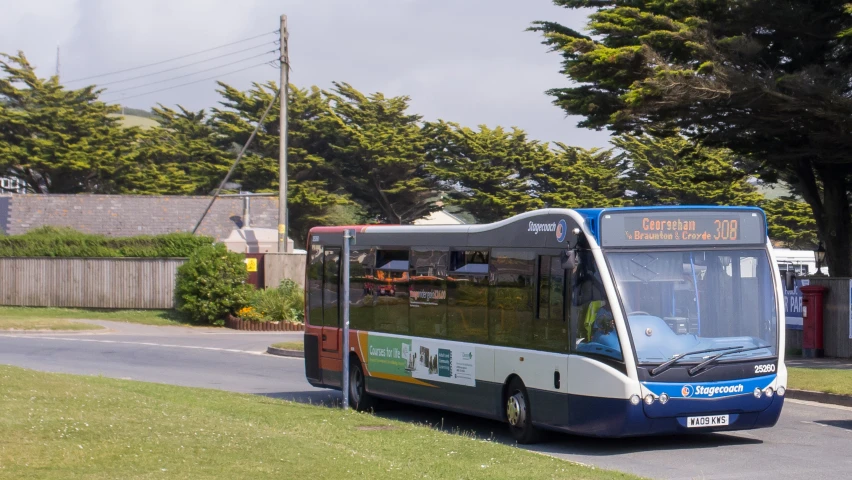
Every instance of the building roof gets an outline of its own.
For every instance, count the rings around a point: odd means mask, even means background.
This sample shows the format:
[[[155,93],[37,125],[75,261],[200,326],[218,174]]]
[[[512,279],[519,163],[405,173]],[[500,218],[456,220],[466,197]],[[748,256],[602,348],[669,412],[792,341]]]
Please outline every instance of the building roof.
[[[23,234],[32,229],[44,226],[69,227],[82,232],[118,237],[141,235],[153,235],[183,231],[191,231],[209,203],[211,196],[152,196],[130,195],[53,195],[29,194],[25,195],[0,195],[0,230],[9,235]],[[220,197],[216,201],[199,229],[198,234],[213,236],[216,240],[223,240],[235,229],[243,226],[243,199],[234,197]],[[252,197],[250,206],[251,226],[261,228],[277,228],[278,197]]]
[[[431,213],[425,217],[411,222],[415,225],[458,225],[465,224],[464,221],[446,210],[439,210]]]

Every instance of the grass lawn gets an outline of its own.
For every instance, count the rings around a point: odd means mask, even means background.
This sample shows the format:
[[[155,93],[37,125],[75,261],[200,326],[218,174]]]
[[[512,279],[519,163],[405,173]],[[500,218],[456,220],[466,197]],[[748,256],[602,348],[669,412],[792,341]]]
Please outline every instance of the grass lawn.
[[[39,330],[70,331],[98,330],[103,329],[103,327],[91,324],[73,322],[65,319],[43,318],[32,318],[4,317],[0,312],[0,331],[7,330]]]
[[[0,307],[0,330],[13,328],[20,329],[42,329],[65,330],[97,329],[101,327],[70,322],[66,320],[73,319],[104,320],[162,326],[192,326],[173,310],[94,310],[88,309],[25,307]]]
[[[852,370],[821,369],[803,368],[788,368],[788,388],[823,392],[847,395],[852,395]]]
[[[628,479],[634,476],[586,467],[509,446],[368,415],[250,395],[119,380],[38,372],[0,365],[1,402],[4,414],[0,415],[0,478],[272,478],[306,479],[321,478],[489,478],[517,478]]]
[[[270,346],[276,348],[290,350],[304,351],[304,343],[301,341],[293,341],[291,342],[286,342],[276,343]]]

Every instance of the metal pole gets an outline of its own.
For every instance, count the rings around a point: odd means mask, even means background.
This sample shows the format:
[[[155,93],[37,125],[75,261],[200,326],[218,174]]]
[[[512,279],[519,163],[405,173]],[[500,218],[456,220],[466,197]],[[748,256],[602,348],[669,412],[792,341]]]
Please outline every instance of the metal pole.
[[[349,311],[350,283],[349,266],[351,230],[345,230],[343,235],[342,262],[342,298],[343,310],[342,314],[343,318],[343,341],[342,352],[343,372],[342,376],[343,406],[345,410],[349,408],[349,349]]]
[[[281,15],[280,20],[280,127],[279,160],[279,202],[278,225],[278,252],[289,252],[288,237],[289,233],[289,225],[287,213],[287,148],[288,126],[288,106],[289,72],[288,40],[289,36],[287,29],[287,15]]]

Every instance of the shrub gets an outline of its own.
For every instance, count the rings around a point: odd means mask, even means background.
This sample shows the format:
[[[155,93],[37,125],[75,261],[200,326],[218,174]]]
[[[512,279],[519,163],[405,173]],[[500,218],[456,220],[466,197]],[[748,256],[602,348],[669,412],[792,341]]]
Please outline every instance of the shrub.
[[[0,257],[179,257],[187,257],[198,248],[213,243],[213,238],[205,236],[198,236],[184,232],[154,236],[112,237],[83,233],[70,228],[60,228],[47,226],[34,229],[22,235],[0,237]]]
[[[284,279],[277,288],[256,291],[251,302],[255,314],[259,314],[262,321],[280,321],[303,322],[304,312],[304,293],[297,283],[288,279]],[[245,319],[251,319],[241,315]]]
[[[252,297],[253,287],[246,284],[247,274],[245,264],[241,255],[228,251],[222,243],[198,248],[190,256],[187,262],[178,269],[176,284],[176,299],[177,309],[190,317],[193,322],[223,325],[226,314],[234,314],[242,308],[248,305]]]

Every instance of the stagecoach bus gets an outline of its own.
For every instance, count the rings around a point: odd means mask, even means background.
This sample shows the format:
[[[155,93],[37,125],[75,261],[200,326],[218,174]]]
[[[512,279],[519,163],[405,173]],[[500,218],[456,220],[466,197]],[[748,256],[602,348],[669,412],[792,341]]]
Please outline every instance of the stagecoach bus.
[[[341,389],[343,362],[349,362],[351,405],[361,410],[374,409],[383,398],[505,421],[517,442],[533,443],[542,429],[609,437],[748,429],[774,426],[780,414],[787,377],[783,361],[784,313],[780,276],[767,235],[765,216],[761,209],[741,207],[662,207],[658,208],[552,209],[533,211],[488,225],[319,227],[310,230],[306,279],[305,369],[307,378],[313,386]],[[349,259],[350,291],[350,352],[342,352],[342,244],[345,227],[354,232]]]

